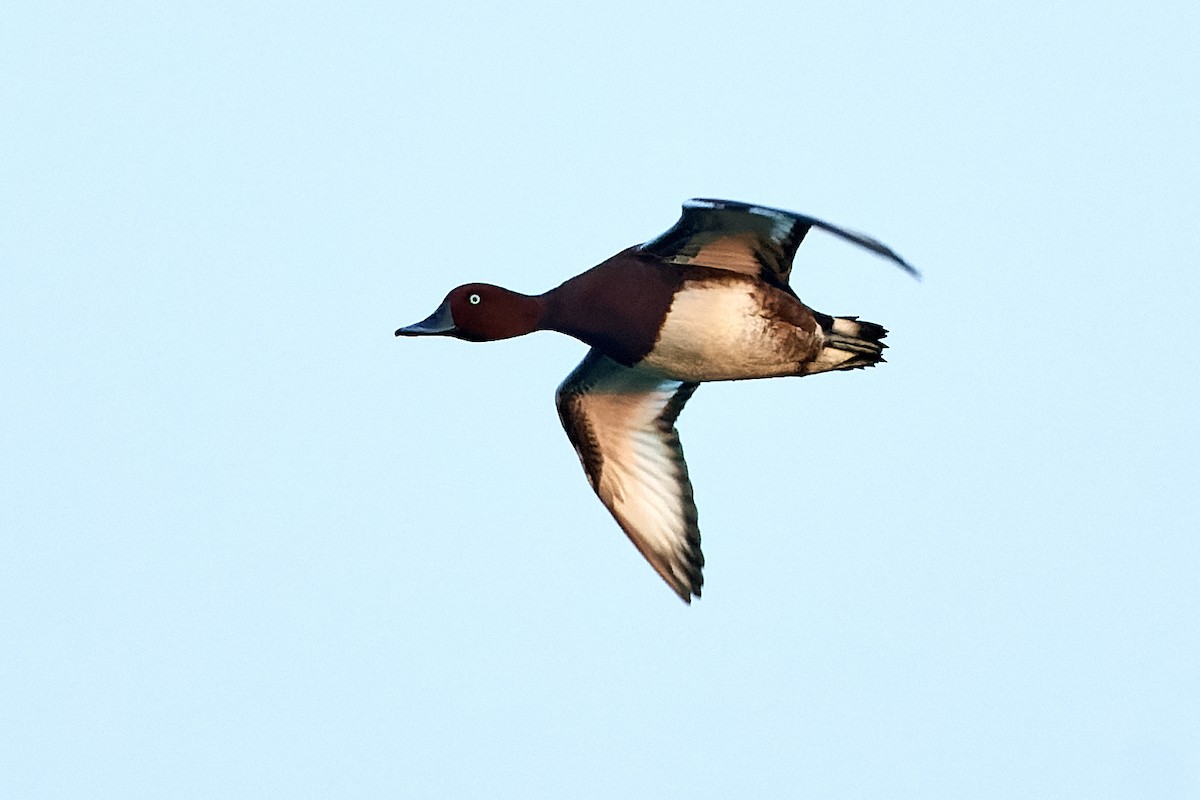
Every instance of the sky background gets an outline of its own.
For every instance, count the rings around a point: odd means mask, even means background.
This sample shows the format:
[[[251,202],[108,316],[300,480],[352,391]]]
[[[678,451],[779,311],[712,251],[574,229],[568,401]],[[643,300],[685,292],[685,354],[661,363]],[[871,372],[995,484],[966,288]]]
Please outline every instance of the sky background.
[[[1200,14],[1196,3],[625,3],[8,3],[0,18],[0,795],[13,798],[864,798],[1200,798],[1200,543],[1196,315],[1200,286]],[[642,560],[589,489],[554,412],[553,391],[587,348],[550,332],[490,345],[393,338],[394,328],[425,318],[453,285],[479,280],[537,293],[670,226],[691,196],[727,197],[806,212],[881,238],[924,271],[925,281],[816,232],[799,253],[793,286],[817,310],[875,320],[891,329],[889,363],[873,371],[702,386],[680,419],[708,558],[704,599],[685,607]]]

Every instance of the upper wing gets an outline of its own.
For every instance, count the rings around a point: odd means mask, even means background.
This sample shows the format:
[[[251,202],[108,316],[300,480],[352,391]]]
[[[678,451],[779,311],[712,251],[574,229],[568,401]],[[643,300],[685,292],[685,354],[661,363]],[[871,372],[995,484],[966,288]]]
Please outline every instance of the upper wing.
[[[644,368],[626,367],[593,349],[557,389],[556,400],[561,422],[577,452],[591,486],[644,557],[686,603],[701,593],[703,558],[691,483],[674,422],[698,384],[670,380]]]
[[[787,288],[795,252],[809,230],[814,227],[827,231],[893,261],[914,276],[920,277],[916,270],[892,250],[873,238],[835,226],[814,218],[777,209],[730,201],[710,199],[691,199],[684,204],[682,217],[671,229],[642,245],[641,250],[673,263],[694,264],[750,274],[780,288]]]

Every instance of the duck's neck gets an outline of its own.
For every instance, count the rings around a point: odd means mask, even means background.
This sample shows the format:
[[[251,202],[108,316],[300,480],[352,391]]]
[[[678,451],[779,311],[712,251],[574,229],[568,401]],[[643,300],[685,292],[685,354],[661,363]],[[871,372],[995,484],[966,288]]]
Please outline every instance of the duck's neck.
[[[563,306],[564,294],[562,285],[530,299],[536,302],[539,312],[536,330],[546,330],[573,335],[570,326],[566,324]]]
[[[546,329],[547,307],[546,295],[532,296],[511,292],[512,302],[502,319],[493,323],[493,339],[505,339],[525,335],[534,331]]]

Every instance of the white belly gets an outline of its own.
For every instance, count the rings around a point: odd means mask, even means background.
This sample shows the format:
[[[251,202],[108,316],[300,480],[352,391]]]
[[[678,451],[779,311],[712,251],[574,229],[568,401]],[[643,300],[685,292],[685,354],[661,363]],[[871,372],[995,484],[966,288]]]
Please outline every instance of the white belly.
[[[695,381],[732,380],[800,374],[802,363],[821,349],[821,333],[812,334],[772,315],[763,303],[763,287],[752,279],[712,282],[689,282],[676,294],[653,350],[642,362],[678,380]]]

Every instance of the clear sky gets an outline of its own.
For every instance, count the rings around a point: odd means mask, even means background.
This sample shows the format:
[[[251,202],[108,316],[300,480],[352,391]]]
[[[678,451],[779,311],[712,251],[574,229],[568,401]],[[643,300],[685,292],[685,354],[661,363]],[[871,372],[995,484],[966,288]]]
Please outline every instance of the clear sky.
[[[1200,18],[1195,2],[1132,3],[605,3],[6,3],[0,22],[0,797],[78,798],[1132,798],[1200,798],[1200,527],[1196,326],[1200,273]],[[817,310],[872,319],[891,328],[889,363],[871,371],[702,386],[680,419],[708,558],[704,598],[685,607],[637,554],[590,490],[554,413],[553,392],[586,347],[549,332],[491,345],[393,338],[394,329],[427,316],[452,286],[477,279],[537,293],[670,226],[690,196],[728,197],[810,213],[881,238],[925,272],[920,284],[882,260],[814,232],[800,252],[793,286]]]

